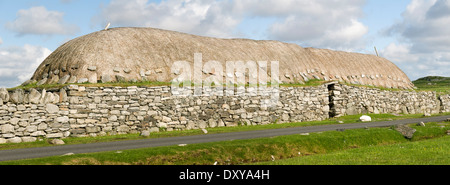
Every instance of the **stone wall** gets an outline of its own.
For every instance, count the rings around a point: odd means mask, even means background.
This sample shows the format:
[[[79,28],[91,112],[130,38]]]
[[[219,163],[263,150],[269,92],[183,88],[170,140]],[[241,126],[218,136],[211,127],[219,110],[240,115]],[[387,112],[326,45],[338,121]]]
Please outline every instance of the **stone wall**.
[[[282,87],[278,89],[266,88],[261,91],[255,88],[247,88],[248,93],[237,90],[231,91],[206,91],[200,96],[182,96],[187,92],[193,94],[194,90],[190,89],[174,94],[170,86],[148,87],[89,87],[74,85],[70,85],[60,89],[36,90],[37,89],[9,91],[0,88],[0,143],[9,142],[31,142],[40,137],[53,138],[95,136],[111,134],[137,133],[147,130],[151,132],[197,129],[215,127],[246,125],[258,125],[276,123],[312,121],[353,114],[376,113],[403,113],[407,114],[422,113],[434,114],[440,112],[450,112],[450,95],[441,96],[439,101],[434,92],[392,91],[388,91],[364,87],[357,87],[331,83],[315,87]],[[279,93],[275,106],[268,107],[261,103],[271,99],[275,91]],[[226,96],[228,92],[234,95]]]
[[[450,95],[441,95],[439,98],[439,99],[441,102],[441,112],[450,112]]]
[[[347,115],[374,113],[374,114],[387,113],[417,114],[421,113],[426,114],[436,114],[440,112],[440,102],[437,98],[435,92],[430,92],[398,91],[394,91],[382,90],[374,88],[352,86],[336,84],[329,87],[332,98],[330,106],[332,114],[336,117]]]
[[[327,119],[329,115],[328,98],[328,91],[326,86],[297,88],[289,87],[280,87],[279,92],[279,100],[275,106],[271,107],[260,106],[262,102],[270,97],[253,93],[240,94],[236,91],[234,96],[217,96],[212,94],[208,96],[173,96],[171,87],[88,87],[72,85],[58,90],[40,91],[32,89],[28,91],[18,90],[9,93],[4,90],[0,90],[1,105],[0,106],[0,142],[12,142],[35,141],[37,137],[57,138],[73,136],[94,136],[111,134],[137,133],[148,129],[152,132],[190,129],[227,126],[252,125],[319,120]],[[267,88],[266,93],[271,92],[275,89]]]

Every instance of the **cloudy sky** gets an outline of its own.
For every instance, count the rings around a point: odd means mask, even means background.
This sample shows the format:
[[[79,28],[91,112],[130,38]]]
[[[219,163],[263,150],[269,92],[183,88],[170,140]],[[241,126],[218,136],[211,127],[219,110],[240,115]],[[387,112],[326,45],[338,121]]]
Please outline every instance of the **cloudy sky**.
[[[450,76],[450,0],[283,0],[118,0],[0,0],[0,87],[14,87],[30,78],[37,67],[48,55],[62,44],[74,38],[103,29],[107,23],[111,21],[111,27],[151,27],[172,30],[199,35],[226,38],[244,38],[264,40],[276,40],[298,44],[304,47],[325,48],[371,54],[375,54],[374,45],[382,56],[395,63],[413,80],[428,75]]]

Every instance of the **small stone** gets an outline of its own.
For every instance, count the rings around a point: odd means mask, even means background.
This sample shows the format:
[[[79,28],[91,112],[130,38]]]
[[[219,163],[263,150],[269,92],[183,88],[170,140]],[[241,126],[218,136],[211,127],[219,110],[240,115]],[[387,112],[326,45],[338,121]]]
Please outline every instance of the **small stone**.
[[[6,88],[0,88],[0,99],[1,99],[5,102],[9,101],[10,96]]]
[[[14,103],[23,103],[25,95],[25,93],[23,89],[16,89],[10,96],[10,100]]]
[[[150,131],[149,130],[146,130],[142,131],[140,135],[144,137],[146,137],[150,136]]]
[[[360,121],[365,122],[370,122],[371,121],[371,117],[366,115],[364,115],[360,117]]]
[[[63,136],[63,134],[61,133],[55,133],[51,134],[47,134],[46,137],[49,138],[62,138]]]
[[[22,142],[34,142],[38,139],[35,137],[22,137],[21,140],[22,138]]]
[[[209,132],[207,130],[203,128],[204,129],[201,129],[204,134],[207,134]]]
[[[48,84],[56,84],[59,80],[60,79],[58,75],[55,75],[51,78],[50,79],[48,82]]]
[[[10,124],[4,124],[6,125],[1,125],[0,128],[1,133],[14,133],[14,126],[13,126]]]
[[[18,111],[22,111],[26,110],[26,107],[23,105],[17,105],[17,109]]]
[[[77,77],[75,76],[71,76],[69,80],[68,79],[67,83],[72,84],[77,82]]]
[[[109,117],[108,120],[108,121],[113,122],[117,121],[117,116],[115,115],[113,115]],[[119,112],[118,114],[120,114]]]
[[[421,122],[416,125],[418,126],[425,126],[425,123],[423,122]]]
[[[408,125],[397,125],[395,129],[397,131],[401,133],[405,138],[410,139],[412,138],[414,133],[415,133],[416,130],[407,126]]]
[[[47,104],[46,107],[46,111],[51,114],[56,113],[59,111],[59,107],[53,104]]]
[[[117,132],[129,132],[130,131],[130,127],[126,125],[122,125],[118,127],[117,128]]]
[[[55,120],[56,122],[61,123],[68,123],[69,122],[69,118],[66,116],[62,116],[64,117],[57,117]]]
[[[42,93],[40,93],[35,89],[31,88],[30,91],[29,95],[28,96],[29,102],[34,104],[38,104],[40,100],[41,94]]]
[[[59,139],[53,139],[49,140],[49,143],[55,145],[64,145],[65,143],[63,140]]]
[[[11,120],[10,118],[10,123],[13,125],[17,125],[17,123],[21,120],[18,118],[12,118]]]
[[[89,66],[88,69],[90,71],[96,71],[97,69],[97,67],[95,66]]]
[[[98,81],[97,75],[98,74],[94,73],[89,77],[88,81],[89,83],[96,84]]]
[[[104,75],[102,75],[101,78],[101,82],[104,83],[111,82],[112,80],[110,75],[106,74]]]
[[[129,73],[131,72],[131,69],[127,68],[123,70],[124,72],[128,74]]]
[[[67,102],[68,100],[67,93],[65,89],[63,88],[60,89],[59,98],[60,98],[59,102]]]
[[[115,75],[117,83],[118,82],[125,82],[126,80],[124,79],[126,78],[120,75]]]
[[[39,86],[45,84],[47,82],[48,78],[43,78],[43,79],[39,81],[36,85]]]
[[[80,83],[85,83],[89,81],[87,78],[81,78],[76,82],[78,83],[82,84]]]
[[[14,138],[7,139],[7,143],[21,143],[22,141],[23,140],[19,137],[12,137]]]
[[[65,76],[59,79],[58,84],[63,84],[67,83],[68,79],[69,81],[70,75],[65,75]]]

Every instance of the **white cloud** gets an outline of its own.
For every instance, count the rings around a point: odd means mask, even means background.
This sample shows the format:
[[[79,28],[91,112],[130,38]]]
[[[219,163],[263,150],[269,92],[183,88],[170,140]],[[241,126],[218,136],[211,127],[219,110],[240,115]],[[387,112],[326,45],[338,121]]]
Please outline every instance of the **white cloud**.
[[[284,21],[276,23],[269,28],[270,37],[278,40],[294,42],[299,42],[305,45],[316,47],[330,48],[337,49],[348,50],[361,49],[365,47],[365,43],[362,41],[364,36],[368,33],[368,27],[357,20],[363,16],[362,8],[364,1],[357,0],[345,1],[325,1],[327,0],[311,1],[303,0],[294,2],[285,0],[281,2],[285,3],[285,10],[281,9],[274,12],[269,12],[281,17]],[[284,15],[282,12],[286,12]]]
[[[359,49],[364,47],[363,37],[368,31],[368,27],[357,20],[363,15],[361,8],[364,4],[364,0],[331,1],[327,0],[312,1],[308,0],[267,0],[263,1],[249,0],[212,1],[208,0],[169,0],[158,3],[150,3],[146,0],[113,0],[103,8],[100,15],[94,18],[94,23],[105,25],[109,22],[116,26],[136,26],[153,27],[178,31],[205,36],[224,37],[239,37],[242,31],[236,29],[244,19],[257,17],[264,18],[272,18],[277,20],[271,25],[263,25],[267,35],[267,39],[272,39],[303,44],[309,46],[339,49]]]
[[[100,15],[94,18],[94,22],[99,22],[105,26],[107,22],[111,22],[112,26],[129,26],[152,27],[178,31],[183,32],[207,36],[226,37],[231,37],[234,29],[239,22],[239,19],[232,15],[228,8],[233,5],[226,1],[221,1],[191,0],[173,0],[163,1],[158,4],[154,3],[149,3],[148,0],[112,0],[109,4],[103,7]]]
[[[396,61],[400,63],[411,62],[418,62],[419,58],[417,56],[413,55],[410,54],[410,50],[411,46],[410,45],[402,44],[391,43],[385,48],[381,51],[381,55],[393,61]]]
[[[400,66],[403,66],[406,73],[412,80],[429,75],[436,75],[449,76],[450,72],[450,41],[450,11],[450,1],[442,0],[433,0],[429,1],[421,0],[413,0],[402,15],[403,19],[388,29],[387,34],[397,37],[399,44],[391,44],[384,49],[383,54],[386,58],[391,60]]]
[[[65,23],[63,19],[64,13],[56,11],[48,11],[44,6],[39,6],[37,7],[33,7],[29,9],[23,10],[18,10],[16,19],[12,22],[5,23],[6,28],[15,32],[19,35],[35,34],[38,35],[51,35],[55,34],[68,35],[73,34],[80,29],[75,25]]]
[[[12,47],[4,48],[0,49],[0,87],[14,87],[18,85],[31,78],[36,69],[51,52],[49,49],[39,46],[25,45],[22,47]]]

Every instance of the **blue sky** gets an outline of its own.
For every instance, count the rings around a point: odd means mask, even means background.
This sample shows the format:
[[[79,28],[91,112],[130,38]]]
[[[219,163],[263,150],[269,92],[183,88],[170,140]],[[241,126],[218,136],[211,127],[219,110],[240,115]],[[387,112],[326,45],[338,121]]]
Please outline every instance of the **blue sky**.
[[[227,38],[244,38],[266,40],[276,40],[298,44],[304,47],[313,47],[373,54],[375,45],[381,56],[395,63],[413,80],[428,75],[450,76],[450,43],[450,32],[446,31],[450,26],[450,0],[293,0],[167,0],[163,1],[145,0],[0,0],[0,87],[13,87],[30,78],[37,66],[53,51],[62,44],[74,38],[103,29],[107,22],[111,22],[111,27],[135,26],[140,27],[153,27],[200,35]]]

